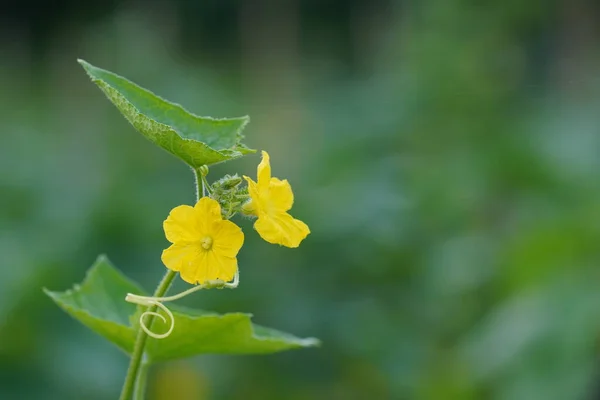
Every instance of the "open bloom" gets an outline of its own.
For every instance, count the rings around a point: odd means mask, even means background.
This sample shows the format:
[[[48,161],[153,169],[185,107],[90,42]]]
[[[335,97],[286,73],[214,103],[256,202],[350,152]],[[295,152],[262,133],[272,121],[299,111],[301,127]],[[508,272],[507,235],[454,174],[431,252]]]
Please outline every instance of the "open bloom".
[[[173,244],[164,250],[161,258],[166,267],[174,271],[179,271],[182,279],[188,283],[195,284],[219,279],[226,282],[232,280],[238,268],[236,256],[244,242],[244,236],[240,228],[231,221],[223,220],[219,203],[211,198],[202,197],[194,207],[183,205],[173,208],[163,225],[167,240]]]
[[[255,229],[263,239],[270,243],[277,244],[292,248],[298,247],[300,243],[310,232],[309,227],[303,222],[292,217],[287,211],[291,209],[294,199],[291,187],[288,181],[272,177],[268,153],[262,150],[262,159],[257,169],[257,183],[248,177],[244,176],[248,183],[248,189],[251,200],[245,204],[243,209],[245,213],[256,215],[258,218],[254,225]]]

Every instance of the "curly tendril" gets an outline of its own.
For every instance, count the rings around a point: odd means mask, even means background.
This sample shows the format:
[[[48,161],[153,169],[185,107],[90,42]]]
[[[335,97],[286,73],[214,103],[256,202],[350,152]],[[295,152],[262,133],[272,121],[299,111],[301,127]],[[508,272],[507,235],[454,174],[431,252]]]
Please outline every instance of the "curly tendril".
[[[139,301],[132,301],[131,296],[128,301],[142,305],[150,306],[154,305],[158,307],[165,312],[168,316],[170,321],[170,326],[166,333],[161,334],[153,333],[147,326],[144,320],[146,316],[154,316],[160,318],[166,325],[167,319],[163,315],[157,312],[151,311],[146,311],[141,314],[139,321],[141,329],[147,334],[152,337],[156,339],[163,339],[169,336],[172,332],[174,328],[175,324],[174,317],[171,311],[163,304],[161,302],[150,299],[137,298],[136,300],[141,300]]]
[[[206,282],[175,295],[164,297],[160,297],[142,296],[129,293],[125,296],[125,301],[135,304],[148,307],[155,306],[161,309],[167,315],[170,322],[170,328],[164,333],[158,334],[151,331],[145,322],[145,317],[152,316],[160,318],[165,324],[168,323],[167,318],[158,312],[148,310],[141,314],[139,321],[141,329],[148,335],[156,339],[163,339],[169,336],[173,332],[175,325],[175,319],[173,313],[162,303],[180,299],[194,292],[204,289],[208,289],[215,288],[220,289],[224,288],[235,289],[239,284],[239,272],[236,273],[232,282],[225,282],[221,280],[215,280]]]

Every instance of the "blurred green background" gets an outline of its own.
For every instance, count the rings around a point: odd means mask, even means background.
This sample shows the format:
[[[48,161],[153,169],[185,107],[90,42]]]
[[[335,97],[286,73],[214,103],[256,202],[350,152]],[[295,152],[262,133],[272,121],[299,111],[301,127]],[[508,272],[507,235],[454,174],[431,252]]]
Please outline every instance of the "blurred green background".
[[[80,281],[98,254],[104,253],[129,276],[151,289],[164,273],[159,254],[167,245],[160,225],[173,206],[194,201],[193,176],[185,166],[138,135],[86,76],[75,58],[112,70],[196,113],[218,117],[251,115],[252,121],[245,131],[248,146],[270,151],[274,175],[291,181],[297,197],[293,215],[307,222],[314,233],[296,251],[266,244],[245,220],[246,243],[239,257],[242,281],[238,290],[201,292],[183,303],[205,309],[253,312],[257,323],[323,339],[323,347],[267,356],[206,356],[153,368],[148,399],[280,399],[301,400],[424,399],[562,400],[599,398],[600,257],[600,7],[593,1],[344,0],[224,1],[7,1],[0,11],[0,399],[116,399],[129,361],[120,351],[67,316],[42,294],[42,286],[61,291]],[[212,168],[209,179],[236,172],[253,175],[259,159],[256,155]]]

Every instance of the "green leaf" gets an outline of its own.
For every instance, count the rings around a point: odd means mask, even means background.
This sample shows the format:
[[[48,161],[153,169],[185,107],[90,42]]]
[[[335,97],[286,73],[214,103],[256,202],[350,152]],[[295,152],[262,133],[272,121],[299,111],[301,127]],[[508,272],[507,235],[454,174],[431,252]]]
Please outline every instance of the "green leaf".
[[[136,312],[138,306],[124,301],[125,295],[130,292],[137,293],[142,292],[137,285],[130,281],[111,265],[106,256],[100,256],[87,273],[82,285],[75,285],[73,289],[62,292],[54,292],[44,289],[45,293],[49,296],[62,308],[69,314],[95,332],[105,337],[127,353],[131,353],[135,339],[135,332],[130,326],[130,316]]]
[[[143,135],[152,142],[184,161],[193,168],[197,168],[203,165],[209,165],[233,159],[256,151],[246,147],[240,142],[244,137],[241,132],[249,121],[249,117],[216,119],[209,117],[202,117],[192,114],[179,105],[165,100],[145,89],[122,77],[109,71],[98,68],[82,60],[78,60],[91,78],[132,125]]]
[[[149,357],[154,361],[163,361],[207,353],[218,354],[259,354],[272,353],[295,348],[316,346],[320,342],[313,338],[302,339],[276,330],[252,324],[251,319],[251,314],[241,313],[230,313],[222,315],[201,311],[179,312],[179,308],[171,307],[175,318],[175,327],[171,335],[164,340],[149,338],[147,346]],[[154,326],[157,330],[161,324],[159,320]]]
[[[251,322],[251,315],[243,313],[218,314],[169,305],[173,312],[175,320],[175,326],[171,335],[164,339],[148,338],[146,353],[151,361],[156,362],[188,357],[200,354],[262,354],[318,345],[319,341],[313,338],[302,339],[280,331],[256,325]],[[146,295],[138,286],[129,280],[110,264],[106,257],[100,256],[87,274],[82,284],[64,292],[45,291],[61,308],[95,332],[108,339],[130,355],[133,348],[138,325],[139,311],[136,306],[124,300],[127,293]],[[168,328],[157,319],[152,329],[159,333]]]

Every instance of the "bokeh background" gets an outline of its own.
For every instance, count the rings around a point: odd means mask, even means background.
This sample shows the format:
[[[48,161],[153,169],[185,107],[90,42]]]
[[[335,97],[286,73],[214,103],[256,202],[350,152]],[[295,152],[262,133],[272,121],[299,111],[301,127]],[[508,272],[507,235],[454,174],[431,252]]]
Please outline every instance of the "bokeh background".
[[[205,356],[153,368],[148,396],[150,400],[225,399],[571,400],[599,398],[600,256],[600,8],[594,1],[345,0],[219,1],[58,1],[51,2],[7,1],[0,8],[0,399],[104,400],[118,397],[128,361],[124,354],[64,314],[41,292],[42,286],[61,291],[80,281],[98,254],[105,253],[126,274],[152,289],[164,271],[159,254],[167,245],[160,225],[173,206],[194,201],[193,176],[182,163],[143,139],[87,78],[76,57],[116,72],[198,114],[220,117],[250,115],[246,144],[270,151],[275,175],[289,178],[297,195],[293,214],[307,222],[313,232],[298,250],[265,244],[244,220],[247,241],[240,255],[242,282],[238,290],[200,293],[183,302],[204,309],[253,312],[256,322],[323,341],[323,347],[267,356]],[[254,175],[258,155],[212,168],[211,178],[234,172]]]

